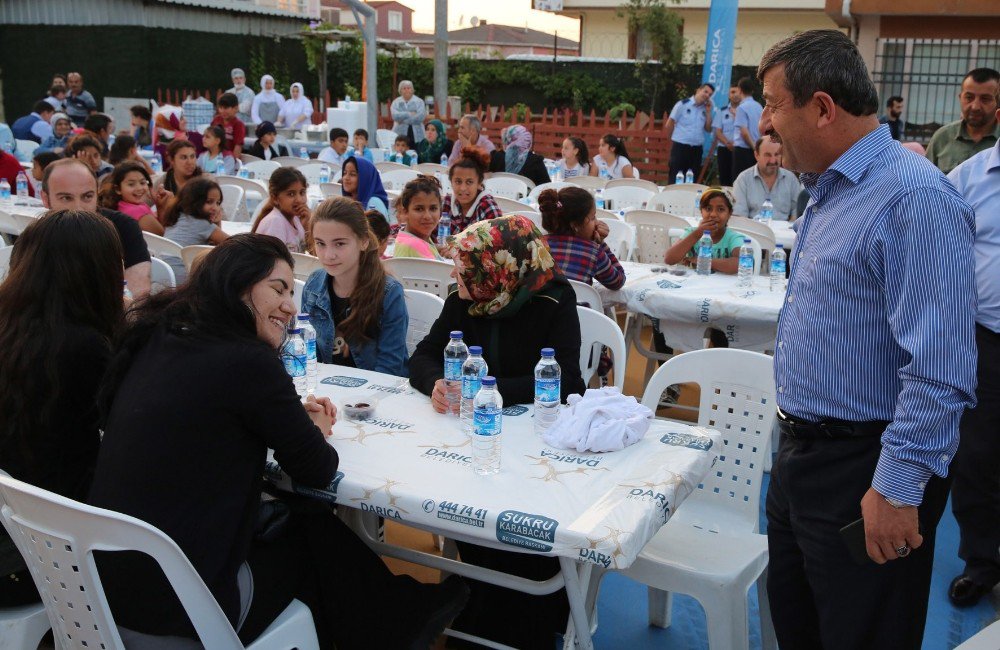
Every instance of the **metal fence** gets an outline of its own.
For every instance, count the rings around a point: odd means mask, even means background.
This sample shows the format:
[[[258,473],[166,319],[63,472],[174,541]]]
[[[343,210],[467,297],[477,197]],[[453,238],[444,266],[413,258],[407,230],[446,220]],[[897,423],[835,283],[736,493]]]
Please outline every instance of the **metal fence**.
[[[1000,40],[878,39],[873,78],[880,95],[880,111],[884,112],[886,98],[897,95],[906,99],[902,118],[906,121],[905,139],[926,143],[941,125],[960,119],[959,94],[963,77],[972,69],[980,67],[1000,69]]]

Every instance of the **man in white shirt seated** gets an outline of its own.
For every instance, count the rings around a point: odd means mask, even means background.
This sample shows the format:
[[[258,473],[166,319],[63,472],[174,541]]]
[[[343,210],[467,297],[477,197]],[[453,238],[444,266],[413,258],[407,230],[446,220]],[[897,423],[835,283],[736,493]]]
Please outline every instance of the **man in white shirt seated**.
[[[734,182],[733,191],[736,201],[732,212],[734,216],[756,217],[766,199],[770,199],[773,205],[773,220],[792,220],[796,217],[797,200],[802,188],[795,175],[782,167],[781,143],[773,142],[769,136],[762,136],[755,142],[754,153],[756,164],[740,173]]]

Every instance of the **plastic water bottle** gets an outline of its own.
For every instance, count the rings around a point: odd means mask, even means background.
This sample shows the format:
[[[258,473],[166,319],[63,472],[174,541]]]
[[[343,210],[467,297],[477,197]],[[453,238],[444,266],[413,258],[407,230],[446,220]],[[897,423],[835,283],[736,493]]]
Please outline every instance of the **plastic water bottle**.
[[[331,171],[329,166],[324,165],[320,167],[319,178],[319,183],[329,183]]]
[[[309,315],[305,313],[297,314],[298,327],[302,331],[302,335],[306,348],[306,389],[308,394],[314,394],[317,386],[318,362],[316,344],[317,335],[316,331],[311,324]]]
[[[27,205],[29,196],[28,189],[28,181],[27,176],[23,170],[18,172],[15,182],[16,184],[16,203],[20,205]]]
[[[441,214],[437,230],[437,242],[439,246],[443,246],[447,244],[447,239],[451,234],[451,221],[450,214],[445,212]]]
[[[404,158],[404,154],[402,153],[397,152],[395,156],[395,161],[399,164],[403,164]]]
[[[348,94],[345,97],[345,103],[348,110],[351,108],[351,98]]]
[[[711,275],[712,247],[711,231],[705,230],[698,244],[697,251],[697,266],[696,270],[698,275]]]
[[[159,154],[154,154],[152,157],[150,162],[153,173],[160,173],[162,170],[162,160]]]
[[[738,286],[742,288],[751,289],[753,280],[754,262],[753,250],[750,238],[745,238],[739,252],[738,281]]]
[[[693,215],[696,219],[700,214],[700,203],[703,192],[701,189],[696,194],[694,205]]]
[[[417,152],[411,149],[412,150],[407,150],[406,154],[409,156],[409,167],[415,167],[418,163],[418,156]]]
[[[469,356],[462,366],[462,382],[461,391],[462,395],[460,413],[463,428],[467,435],[472,435],[473,425],[474,400],[481,388],[482,380],[488,372],[488,366],[482,356],[482,348],[478,346],[469,346]]]
[[[450,340],[444,351],[444,378],[446,386],[446,395],[449,414],[458,414],[460,404],[462,375],[462,367],[470,353],[463,340],[463,333],[457,330],[450,332]]]
[[[245,179],[249,179],[250,174],[249,170],[245,165],[241,165],[239,171],[239,177]]]
[[[215,158],[215,175],[225,175],[225,167],[223,154],[219,153]]]
[[[786,256],[782,244],[777,244],[770,258],[770,291],[785,291],[786,285]]]
[[[689,168],[686,173],[685,176],[685,184],[690,184],[694,183],[694,175],[693,170]]]
[[[308,151],[306,147],[301,147],[300,150],[300,158],[307,160],[309,159],[309,155]]]
[[[4,178],[0,178],[0,205],[8,207],[12,204],[11,193],[11,187],[8,181]]]
[[[288,337],[284,347],[283,360],[286,371],[292,379],[297,393],[300,397],[307,397],[307,366],[308,366],[306,345],[302,335],[302,331],[297,327],[293,327],[288,330]]]
[[[759,221],[764,224],[770,226],[773,216],[773,204],[770,199],[765,199],[761,206],[758,216]]]
[[[679,185],[684,184],[685,177],[683,173],[683,172],[678,171],[675,178],[675,184]]]
[[[133,300],[133,295],[129,288],[126,279],[123,282],[123,299],[124,299],[130,302]]]
[[[474,400],[472,447],[473,455],[473,469],[477,475],[491,475],[500,472],[500,461],[502,429],[502,413],[503,403],[502,398],[496,389],[496,381],[494,377],[486,376],[482,380],[482,386]]]
[[[605,200],[603,194],[603,189],[597,189],[595,193],[595,201],[597,209],[605,209]]]
[[[554,348],[542,348],[541,353],[541,358],[534,369],[535,386],[534,407],[534,430],[536,434],[541,435],[551,426],[558,416],[561,397],[561,369],[554,357]]]
[[[440,165],[448,167],[448,157],[446,154],[442,154],[440,161]]]

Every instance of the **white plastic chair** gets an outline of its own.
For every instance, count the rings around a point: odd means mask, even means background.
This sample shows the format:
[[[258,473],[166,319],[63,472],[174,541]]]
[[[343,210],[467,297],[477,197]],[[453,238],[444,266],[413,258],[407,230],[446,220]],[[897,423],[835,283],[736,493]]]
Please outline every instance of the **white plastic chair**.
[[[455,265],[442,261],[418,258],[391,258],[383,261],[386,270],[399,280],[406,289],[421,291],[436,295],[443,300],[448,298],[449,288],[453,281],[450,275]]]
[[[318,162],[314,161],[301,165],[297,168],[305,177],[309,185],[318,185],[320,182],[321,169],[325,166],[331,171],[331,178],[335,170],[339,170],[339,166],[330,164],[320,161]]]
[[[701,209],[696,209],[695,204],[698,195],[687,190],[674,189],[675,185],[653,196],[647,203],[647,209],[661,211],[684,217],[692,217],[699,218]]]
[[[171,266],[162,260],[156,257],[151,257],[151,293],[155,294],[163,290],[176,287],[176,278],[173,270]]]
[[[709,189],[709,186],[698,183],[686,183],[678,185],[676,184],[668,186],[664,191],[673,190],[691,192],[695,193],[702,192],[707,189]],[[722,188],[732,190],[732,188],[728,186]]]
[[[731,216],[727,227],[748,236],[759,245],[761,252],[760,263],[758,267],[760,274],[765,275],[769,273],[769,264],[770,256],[776,246],[776,240],[774,232],[769,225],[745,217]]]
[[[533,189],[537,185],[534,181],[527,177],[522,175],[506,172],[487,172],[485,176],[486,179],[493,178],[509,178],[521,181],[527,185],[529,191]]]
[[[339,183],[320,183],[320,190],[324,198],[324,199],[333,197],[342,196],[342,185]]]
[[[406,342],[408,355],[412,356],[418,344],[424,339],[439,316],[444,306],[444,300],[438,296],[424,291],[405,289],[404,296],[408,317],[408,326],[406,334]]]
[[[386,190],[402,191],[407,183],[417,178],[419,174],[414,170],[405,166],[403,169],[396,169],[380,172],[383,185]]]
[[[531,190],[528,196],[532,201],[536,202],[541,192],[550,189],[559,190],[568,187],[575,187],[572,183],[566,182],[557,182],[550,182],[538,185]]]
[[[249,216],[244,199],[245,191],[243,187],[223,182],[219,184],[222,191],[222,208],[224,220],[246,222],[249,218]],[[225,176],[217,180],[225,180]]]
[[[253,179],[262,182],[265,186],[269,180],[272,173],[281,167],[281,163],[277,162],[277,157],[267,161],[262,160],[245,164],[245,168],[253,174]]]
[[[598,367],[597,358],[593,351],[601,345],[608,347],[611,351],[614,368],[614,385],[623,389],[625,380],[626,362],[626,345],[623,333],[615,321],[596,310],[578,305],[577,310],[580,323],[581,339],[580,367],[585,384],[589,384]]]
[[[1000,647],[1000,620],[989,625],[973,636],[955,648],[955,650],[995,650]]]
[[[183,259],[182,252],[182,247],[178,244],[164,237],[159,236],[143,230],[143,236],[150,254],[154,256],[162,258],[166,256],[170,256]]]
[[[28,140],[16,139],[16,148],[17,152],[23,155],[28,161],[32,160],[34,152],[41,145],[33,140]]]
[[[450,169],[448,166],[437,163],[419,163],[413,168],[422,174],[429,175],[443,174],[446,178]]]
[[[317,257],[304,253],[293,252],[291,255],[295,263],[294,268],[294,278],[305,281],[316,270],[323,268],[322,264]]]
[[[398,134],[391,130],[387,129],[378,129],[376,132],[376,142],[379,148],[387,149],[391,150],[394,146]]]
[[[596,217],[600,219],[605,219],[624,220],[624,215],[620,214],[616,211],[612,211],[604,209],[598,208],[596,210]]]
[[[605,186],[605,190],[618,187],[636,187],[648,190],[649,191],[654,194],[658,194],[660,191],[659,187],[651,181],[646,180],[642,180],[637,177],[631,179],[625,178],[608,180]]]
[[[662,264],[667,250],[673,242],[669,231],[676,228],[686,229],[691,225],[684,219],[676,215],[650,210],[633,210],[625,214],[625,222],[632,225],[635,229],[635,244],[632,254],[632,259],[641,263],[654,264]]]
[[[486,178],[483,183],[484,188],[494,197],[501,196],[515,201],[528,196],[530,189],[527,180],[510,176],[497,176],[495,174]]]
[[[577,176],[565,180],[569,183],[587,189],[593,193],[598,189],[603,189],[606,185],[608,181],[603,178],[592,176]]]
[[[271,159],[269,162],[273,162],[277,164],[281,167],[299,167],[306,164],[309,164],[311,159],[306,159],[295,156],[278,156]]]
[[[50,627],[48,617],[44,605],[40,603],[34,603],[29,605],[0,609],[0,650],[11,650],[36,649]]]
[[[410,167],[393,161],[383,161],[374,164],[376,168],[380,173],[395,170],[414,170]]]
[[[603,301],[598,291],[591,285],[577,280],[569,279],[568,281],[574,290],[577,304],[582,306],[586,306],[599,312],[604,312]]]
[[[605,218],[597,217],[608,226],[609,230],[608,234],[605,238],[605,242],[619,260],[620,261],[630,261],[632,256],[632,252],[635,245],[636,231],[634,225],[616,218]]]
[[[188,273],[192,272],[193,267],[198,260],[209,253],[215,246],[210,245],[190,245],[181,248],[181,258]]]
[[[240,163],[247,164],[255,162],[263,161],[265,159],[246,153],[241,153],[239,157]]]
[[[669,625],[671,597],[668,592],[688,593],[699,601],[706,611],[709,645],[712,650],[747,648],[749,644],[747,590],[756,580],[760,607],[762,646],[767,649],[776,647],[766,588],[767,536],[758,534],[759,506],[764,460],[776,414],[772,358],[759,353],[732,349],[710,349],[690,352],[671,358],[653,375],[643,395],[642,404],[656,410],[662,392],[670,385],[694,383],[700,386],[699,425],[719,429],[723,439],[717,461],[704,480],[646,546],[624,574],[649,586],[650,623],[662,627]]]
[[[94,551],[140,551],[156,561],[174,590],[204,647],[235,650],[244,648],[221,608],[199,575],[178,546],[160,530],[133,517],[86,505],[0,474],[0,517],[29,567],[44,604],[58,647],[125,649],[101,585],[93,555]],[[253,650],[297,648],[301,650],[319,650],[311,612],[302,602],[294,600],[249,648]]]
[[[618,211],[624,209],[645,209],[647,202],[656,194],[646,188],[620,185],[615,187],[609,185],[604,188],[603,195],[607,206],[614,211]]]
[[[293,297],[296,307],[297,313],[302,313],[302,306],[303,292],[305,285],[305,281],[298,279],[293,279],[294,287],[294,293]]]
[[[519,201],[501,196],[493,196],[494,200],[501,211],[502,215],[515,214],[519,214],[526,210],[533,211],[532,206],[523,203]]]
[[[0,280],[4,279],[10,267],[10,261],[13,250],[13,246],[4,246],[0,248]]]

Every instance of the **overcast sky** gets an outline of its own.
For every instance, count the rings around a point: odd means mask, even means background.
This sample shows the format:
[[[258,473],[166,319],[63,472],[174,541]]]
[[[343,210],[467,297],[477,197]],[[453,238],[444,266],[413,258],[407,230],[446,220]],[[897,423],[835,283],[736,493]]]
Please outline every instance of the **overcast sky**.
[[[563,36],[577,41],[579,33],[579,21],[549,12],[535,11],[531,0],[504,0],[500,2],[483,2],[483,0],[448,0],[448,29],[470,28],[470,21],[474,16],[492,23],[528,27],[550,33],[557,31]],[[433,32],[435,0],[401,0],[402,3],[414,9],[413,20],[413,27],[416,31]]]

